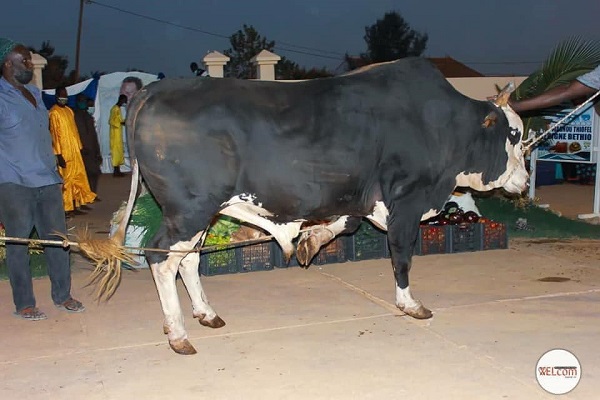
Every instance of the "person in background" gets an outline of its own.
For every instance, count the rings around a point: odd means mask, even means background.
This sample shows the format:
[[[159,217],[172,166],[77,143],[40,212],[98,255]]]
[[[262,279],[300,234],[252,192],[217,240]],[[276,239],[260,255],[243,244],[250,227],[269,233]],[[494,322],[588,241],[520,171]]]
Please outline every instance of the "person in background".
[[[126,175],[120,171],[120,167],[124,162],[123,128],[125,121],[121,111],[121,106],[127,105],[127,96],[123,94],[120,94],[117,103],[111,108],[109,120],[110,134],[110,144],[112,164],[114,169],[113,174],[114,177],[122,177]]]
[[[193,74],[198,77],[206,77],[208,76],[208,72],[206,70],[199,68],[198,64],[196,62],[192,62],[190,65],[190,68]]]
[[[76,108],[74,112],[75,121],[81,142],[82,146],[81,153],[87,177],[89,182],[90,188],[94,193],[98,193],[98,182],[101,172],[102,157],[97,133],[93,116],[93,110],[94,104],[93,100],[88,98],[85,94],[81,93],[76,96]],[[100,201],[97,197],[95,201]]]
[[[24,46],[6,38],[0,38],[0,63],[1,67],[0,90],[0,219],[5,228],[6,236],[28,238],[34,228],[41,240],[57,240],[56,233],[66,236],[67,232],[62,195],[62,179],[58,172],[48,127],[48,112],[43,102],[40,90],[34,85],[29,84],[33,76],[33,67],[30,51]],[[33,288],[28,245],[6,243],[6,263],[17,317],[31,321],[47,319],[46,314],[37,308]],[[44,251],[51,287],[51,297],[54,304],[60,309],[70,312],[83,312],[85,307],[71,296],[71,275],[69,250],[61,247],[45,246]]]
[[[81,153],[83,148],[75,121],[73,110],[67,106],[68,97],[65,86],[56,87],[56,104],[49,110],[50,128],[54,151],[59,161],[59,172],[63,179],[63,198],[65,210],[69,215],[80,214],[82,210],[76,210],[83,207],[84,211],[95,199],[97,195],[91,190],[87,176]]]
[[[593,70],[582,75],[570,82],[553,88],[533,97],[517,101],[509,101],[509,104],[515,112],[520,113],[546,108],[558,105],[564,102],[574,100],[585,99],[595,94],[600,88],[600,65]]]

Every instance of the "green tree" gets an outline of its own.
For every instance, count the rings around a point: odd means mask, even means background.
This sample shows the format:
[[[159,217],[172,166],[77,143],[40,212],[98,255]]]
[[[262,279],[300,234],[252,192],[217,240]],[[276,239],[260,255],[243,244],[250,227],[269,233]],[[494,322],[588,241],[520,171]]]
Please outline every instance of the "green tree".
[[[585,40],[580,37],[573,37],[560,42],[552,51],[541,67],[520,84],[512,95],[514,99],[521,100],[535,96],[555,87],[569,82],[600,65],[600,41]],[[537,110],[524,115],[524,136],[526,137],[530,129],[537,131],[546,128],[547,121],[543,118],[544,110]]]
[[[257,77],[256,68],[250,60],[262,50],[266,50],[275,53],[276,41],[270,41],[260,35],[253,26],[249,26],[244,24],[242,29],[238,31],[230,37],[231,48],[224,50],[224,54],[231,58],[225,69],[225,76],[246,79],[254,79]],[[282,56],[281,59],[276,65],[275,70],[276,79],[308,79],[319,77],[332,76],[333,74],[324,68],[318,69],[308,69],[301,67],[295,62]]]
[[[50,43],[50,41],[43,41],[39,51],[32,47],[29,48],[31,51],[38,54],[46,59],[47,63],[46,67],[42,70],[43,88],[46,89],[52,89],[62,85],[68,85],[72,83],[66,75],[66,73],[68,66],[68,59],[64,56],[55,54],[55,48]]]
[[[225,68],[225,76],[246,79],[252,79],[256,78],[256,71],[250,60],[262,50],[272,51],[275,45],[275,41],[269,41],[258,33],[254,27],[244,24],[243,29],[238,31],[230,37],[231,48],[224,51],[223,53],[231,59]]]
[[[312,68],[308,69],[300,66],[296,63],[284,57],[277,63],[275,70],[276,79],[289,80],[296,80],[320,78],[334,76],[331,72],[325,68]]]
[[[387,12],[382,19],[378,19],[376,23],[370,26],[365,27],[365,34],[364,39],[367,44],[367,52],[362,54],[358,57],[352,57],[347,54],[345,58],[348,69],[351,70],[369,64],[390,61],[411,56],[419,56],[425,51],[428,39],[428,35],[414,30],[410,26],[398,12]]]

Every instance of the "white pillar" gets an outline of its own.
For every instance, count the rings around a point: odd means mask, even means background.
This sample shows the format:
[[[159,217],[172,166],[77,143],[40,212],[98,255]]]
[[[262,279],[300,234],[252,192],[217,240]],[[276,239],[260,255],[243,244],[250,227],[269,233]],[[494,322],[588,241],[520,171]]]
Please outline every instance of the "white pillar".
[[[281,57],[273,53],[266,50],[263,50],[260,52],[250,60],[257,68],[257,79],[262,80],[275,80],[275,66]]]
[[[41,90],[43,89],[43,85],[42,70],[47,66],[47,60],[43,57],[36,53],[32,53],[32,62],[34,69],[34,74],[31,83],[37,86]]]
[[[207,54],[203,59],[204,64],[210,77],[224,77],[224,67],[230,59],[229,57],[217,51],[212,51]]]

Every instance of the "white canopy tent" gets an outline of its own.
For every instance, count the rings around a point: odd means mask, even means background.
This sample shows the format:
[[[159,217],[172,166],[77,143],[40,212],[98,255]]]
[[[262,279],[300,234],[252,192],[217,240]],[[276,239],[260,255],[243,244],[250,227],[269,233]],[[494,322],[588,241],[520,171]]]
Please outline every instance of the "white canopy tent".
[[[109,122],[110,110],[117,102],[120,92],[121,85],[124,79],[128,77],[137,77],[146,85],[158,79],[156,75],[140,72],[116,72],[103,75],[99,78],[95,98],[95,111],[93,115],[95,119],[99,142],[103,160],[101,167],[102,173],[111,173],[113,170],[110,153],[109,128]],[[94,79],[90,79],[67,87],[67,92],[70,98],[80,93],[85,91]],[[130,162],[127,147],[125,144],[125,163],[121,168],[122,171],[130,171]],[[54,95],[55,89],[43,90],[46,95]],[[124,143],[127,144],[125,129],[123,129],[123,137]],[[90,98],[90,94],[86,92]]]

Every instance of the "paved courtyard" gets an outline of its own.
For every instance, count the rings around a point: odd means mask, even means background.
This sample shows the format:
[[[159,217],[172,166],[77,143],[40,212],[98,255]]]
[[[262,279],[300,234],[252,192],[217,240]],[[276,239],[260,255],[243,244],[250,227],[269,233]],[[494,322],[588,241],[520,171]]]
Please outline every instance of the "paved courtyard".
[[[434,311],[434,318],[421,322],[402,315],[394,306],[394,283],[389,260],[384,259],[228,275],[203,277],[202,282],[212,305],[228,325],[218,330],[203,327],[191,318],[191,305],[182,285],[178,282],[190,340],[199,352],[194,356],[180,356],[171,351],[162,332],[162,314],[150,271],[124,272],[122,283],[115,296],[107,303],[94,303],[91,288],[85,287],[90,265],[75,254],[73,293],[88,306],[84,314],[68,314],[55,309],[50,302],[48,278],[34,281],[39,305],[50,319],[33,323],[13,317],[9,282],[0,281],[0,323],[6,328],[0,338],[0,398],[45,399],[397,399],[548,399],[557,397],[544,392],[535,380],[535,366],[541,355],[552,348],[564,348],[576,354],[582,367],[581,382],[565,399],[594,399],[600,390],[600,311],[600,250],[599,241],[511,241],[509,250],[415,257],[411,277],[412,293]],[[127,196],[128,178],[117,180],[107,175],[100,183],[101,201],[86,215],[70,220],[71,225],[85,224],[100,236],[108,230],[110,215]]]

